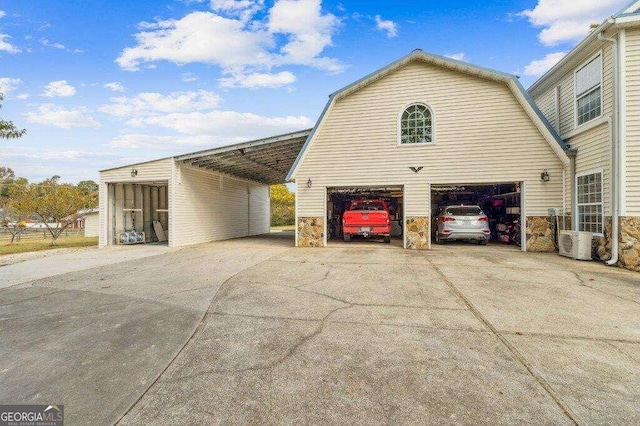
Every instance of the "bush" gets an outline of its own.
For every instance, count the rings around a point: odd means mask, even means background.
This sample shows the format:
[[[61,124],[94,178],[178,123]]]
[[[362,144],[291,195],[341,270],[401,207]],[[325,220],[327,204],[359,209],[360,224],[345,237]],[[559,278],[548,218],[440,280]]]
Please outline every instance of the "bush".
[[[282,184],[278,185],[270,186],[271,210],[271,226],[278,226],[293,225],[295,221],[295,194],[290,191],[285,185]]]

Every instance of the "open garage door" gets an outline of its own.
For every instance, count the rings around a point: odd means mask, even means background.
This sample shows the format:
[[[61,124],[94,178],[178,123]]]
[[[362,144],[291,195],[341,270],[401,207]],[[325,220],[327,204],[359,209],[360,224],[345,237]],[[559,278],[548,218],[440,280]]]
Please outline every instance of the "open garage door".
[[[431,185],[432,243],[443,244],[467,244],[471,243],[504,245],[524,250],[524,227],[526,222],[524,218],[523,185],[519,182],[507,183],[475,184],[445,184]]]
[[[108,208],[109,213],[108,218],[110,244],[124,245],[150,243],[168,244],[169,209],[168,186],[168,181],[136,183],[109,183],[108,187],[110,204]]]
[[[388,243],[392,246],[402,248],[403,244],[404,191],[402,186],[385,186],[383,187],[340,187],[328,188],[326,197],[327,203],[326,211],[327,221],[327,241],[328,245],[351,244],[379,244]]]

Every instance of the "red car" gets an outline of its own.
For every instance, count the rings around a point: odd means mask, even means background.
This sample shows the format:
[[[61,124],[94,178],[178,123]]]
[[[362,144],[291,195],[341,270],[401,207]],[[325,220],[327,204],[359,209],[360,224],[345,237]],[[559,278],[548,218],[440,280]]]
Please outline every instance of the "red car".
[[[391,223],[390,215],[388,206],[385,201],[378,199],[362,199],[352,201],[347,211],[343,213],[342,220],[343,238],[345,242],[350,242],[352,235],[358,235],[366,237],[383,237],[385,243],[390,243]]]

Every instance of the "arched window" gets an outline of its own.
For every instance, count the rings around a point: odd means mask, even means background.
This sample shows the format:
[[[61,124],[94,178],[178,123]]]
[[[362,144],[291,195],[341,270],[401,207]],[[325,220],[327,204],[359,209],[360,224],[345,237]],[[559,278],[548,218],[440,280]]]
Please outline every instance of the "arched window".
[[[423,104],[412,104],[404,110],[400,119],[400,144],[408,144],[433,143],[433,120],[431,108]]]

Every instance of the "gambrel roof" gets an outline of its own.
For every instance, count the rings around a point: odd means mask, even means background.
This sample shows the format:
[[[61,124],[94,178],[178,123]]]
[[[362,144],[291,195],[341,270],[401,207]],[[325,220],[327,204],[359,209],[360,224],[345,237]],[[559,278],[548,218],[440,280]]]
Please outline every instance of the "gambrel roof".
[[[381,79],[395,71],[413,62],[421,62],[437,66],[480,78],[506,84],[529,117],[563,163],[568,163],[569,159],[565,152],[568,148],[541,112],[533,100],[518,80],[517,76],[486,68],[434,54],[427,53],[417,48],[411,53],[347,86],[331,94],[327,103],[321,115],[302,148],[296,160],[287,176],[287,181],[291,181],[294,177],[297,169],[308,148],[312,142],[317,131],[322,124],[328,111],[335,102]]]

